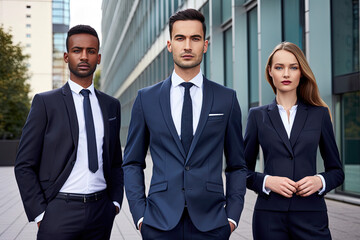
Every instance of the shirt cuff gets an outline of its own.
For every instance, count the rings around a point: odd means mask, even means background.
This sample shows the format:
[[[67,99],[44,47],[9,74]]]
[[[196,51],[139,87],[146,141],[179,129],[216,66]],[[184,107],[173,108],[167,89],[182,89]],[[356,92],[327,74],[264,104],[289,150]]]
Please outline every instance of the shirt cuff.
[[[44,212],[37,216],[37,217],[33,220],[37,223],[41,221],[42,221],[42,220],[44,216],[45,210]]]
[[[322,181],[322,185],[323,185],[322,189],[318,190],[319,191],[318,194],[321,195],[325,192],[326,187],[326,183],[324,177],[320,174],[315,175],[319,177],[320,177],[321,181]]]
[[[142,217],[138,220],[137,225],[138,230],[141,222],[142,223],[144,218],[145,217]]]
[[[113,204],[117,207],[119,208],[119,213],[120,211],[120,205],[117,201],[113,201]],[[117,214],[119,214],[118,212]]]
[[[265,187],[265,184],[266,180],[269,176],[270,175],[266,175],[264,178],[263,183],[262,190],[265,194],[269,195],[271,191],[271,190]]]
[[[237,227],[237,223],[233,220],[229,218],[228,217],[228,221],[234,224],[235,226],[235,230]]]

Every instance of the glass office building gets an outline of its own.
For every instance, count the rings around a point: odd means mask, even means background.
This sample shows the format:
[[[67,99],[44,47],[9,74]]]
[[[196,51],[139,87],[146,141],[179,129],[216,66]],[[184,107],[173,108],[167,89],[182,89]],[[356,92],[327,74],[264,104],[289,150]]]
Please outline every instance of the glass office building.
[[[173,69],[172,55],[166,50],[166,42],[169,38],[168,27],[168,19],[171,14],[180,9],[191,8],[199,9],[206,16],[207,32],[206,37],[209,41],[208,52],[203,56],[202,71],[207,78],[236,90],[243,115],[242,124],[245,129],[248,111],[250,107],[271,103],[274,98],[273,91],[265,79],[264,72],[266,61],[273,48],[282,41],[289,41],[297,44],[304,51],[317,80],[321,96],[331,109],[336,137],[346,176],[344,184],[336,190],[334,196],[345,196],[360,197],[360,117],[359,8],[359,0],[239,0],[151,0],[117,1],[103,0],[102,9],[103,13],[102,28],[102,90],[119,99],[122,106],[122,117],[121,140],[124,147],[130,119],[132,105],[139,89],[157,83],[170,75]],[[320,154],[317,162],[319,171],[324,168]],[[262,158],[260,157],[258,167],[262,169]]]
[[[68,68],[66,63],[64,62],[63,57],[64,52],[66,52],[66,41],[67,31],[69,30],[70,12],[70,0],[52,0],[52,12],[53,34],[53,88],[58,88],[62,86],[68,79]]]

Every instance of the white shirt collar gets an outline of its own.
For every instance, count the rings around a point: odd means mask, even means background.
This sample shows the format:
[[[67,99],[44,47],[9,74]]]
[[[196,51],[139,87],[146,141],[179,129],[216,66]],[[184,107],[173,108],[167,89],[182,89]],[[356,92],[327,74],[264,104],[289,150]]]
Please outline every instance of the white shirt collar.
[[[83,87],[73,81],[69,79],[68,81],[70,88],[74,93],[79,94],[82,89],[84,89]],[[94,87],[93,83],[86,89],[90,90],[91,94],[94,94]]]
[[[285,111],[285,109],[282,105],[278,104],[277,105],[279,110],[281,110]],[[291,107],[290,111],[298,110],[297,109],[298,105],[295,105]]]
[[[189,82],[193,83],[196,86],[200,88],[202,88],[203,82],[203,77],[201,69],[200,69],[199,73],[192,79]],[[176,87],[180,85],[183,82],[185,82],[180,76],[176,74],[175,69],[172,74],[171,80],[172,82],[172,87]]]

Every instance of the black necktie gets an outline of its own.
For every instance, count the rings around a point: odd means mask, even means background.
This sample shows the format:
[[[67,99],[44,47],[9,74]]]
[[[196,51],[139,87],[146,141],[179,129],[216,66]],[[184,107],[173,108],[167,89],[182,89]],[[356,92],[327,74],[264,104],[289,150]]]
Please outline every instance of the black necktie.
[[[84,96],[84,98],[83,102],[85,121],[87,139],[88,155],[89,168],[94,174],[98,169],[98,162],[97,153],[96,138],[94,124],[91,106],[89,96],[90,90],[86,89],[84,89],[79,92]]]
[[[185,89],[183,106],[182,110],[181,127],[181,141],[183,146],[185,150],[186,155],[187,155],[193,138],[193,121],[192,106],[192,102],[190,94],[190,89],[193,85],[193,83],[187,82],[180,83]]]

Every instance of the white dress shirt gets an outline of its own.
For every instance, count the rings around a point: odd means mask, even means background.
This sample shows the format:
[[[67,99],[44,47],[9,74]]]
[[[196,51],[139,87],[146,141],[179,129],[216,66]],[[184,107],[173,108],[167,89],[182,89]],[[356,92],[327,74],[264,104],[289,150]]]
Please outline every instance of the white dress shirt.
[[[174,70],[171,77],[171,81],[172,83],[170,89],[170,105],[172,118],[178,134],[178,135],[181,140],[181,123],[183,103],[184,99],[185,89],[181,84],[181,83],[185,82],[180,76],[176,74],[175,70]],[[189,81],[195,85],[190,88],[190,94],[192,102],[193,120],[193,134],[194,136],[199,122],[202,107],[203,97],[203,77],[201,69],[200,71],[194,78]],[[139,229],[139,224],[143,222],[143,217],[138,220],[137,225]],[[237,223],[233,220],[228,218],[228,221],[232,222],[237,228]]]
[[[291,107],[289,117],[288,116],[286,111],[284,107],[283,106],[278,104],[277,106],[278,106],[279,113],[285,129],[287,133],[289,140],[290,138],[290,136],[293,125],[295,118],[297,110],[298,105],[295,105]],[[271,190],[265,187],[265,182],[269,175],[266,175],[264,178],[263,185],[262,190],[263,188],[263,192],[267,194],[268,196],[271,191]],[[321,195],[325,190],[325,180],[323,176],[319,174],[317,175],[315,175],[320,177],[323,184],[323,188],[320,190],[319,191],[319,195]]]
[[[89,194],[104,190],[107,186],[104,176],[103,165],[103,148],[104,126],[103,118],[100,106],[96,96],[93,84],[87,88],[90,92],[89,96],[95,129],[96,140],[98,160],[98,170],[94,173],[89,170],[88,163],[87,138],[83,105],[83,95],[79,92],[84,88],[69,79],[68,83],[71,90],[76,112],[79,129],[79,135],[76,159],[74,166],[68,178],[60,190],[60,192],[68,193]],[[34,219],[36,223],[42,220],[44,212]],[[116,202],[113,203],[120,208],[120,205]]]

